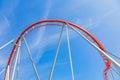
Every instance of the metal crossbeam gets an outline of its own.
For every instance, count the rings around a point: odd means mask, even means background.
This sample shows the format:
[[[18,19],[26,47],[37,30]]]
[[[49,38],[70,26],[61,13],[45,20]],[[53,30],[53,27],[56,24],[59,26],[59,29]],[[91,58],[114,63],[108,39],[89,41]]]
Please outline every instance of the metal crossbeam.
[[[19,54],[21,45],[21,41],[20,40],[18,47],[17,45],[18,49],[16,55],[15,64],[13,70],[13,72],[11,80],[15,80],[14,79],[16,68],[18,61]]]
[[[20,55],[19,53],[18,59],[17,70],[16,76],[16,80],[18,80],[19,71],[20,63]]]
[[[72,75],[72,80],[74,80],[74,74],[72,62],[72,58],[71,53],[70,44],[69,37],[68,26],[66,24],[66,30],[67,38],[68,50],[69,57],[70,61],[70,67]]]
[[[4,68],[0,71],[0,75],[2,75],[5,70],[5,68]]]
[[[7,43],[0,47],[0,50],[4,48],[10,44],[14,42],[14,40],[12,40],[8,42]]]
[[[10,73],[9,75],[10,71],[10,66],[9,66],[5,69],[7,69],[7,71],[6,75],[5,80],[10,80]]]
[[[52,80],[52,78],[55,66],[57,57],[58,55],[59,50],[61,42],[62,35],[64,27],[64,25],[63,25],[60,35],[58,42],[57,48],[56,51],[54,58],[54,59],[50,73],[49,78],[48,80]]]
[[[102,50],[92,42],[87,38],[79,31],[73,27],[71,25],[70,27],[76,32],[89,43],[95,48],[103,54],[101,55],[104,55],[107,59],[111,61],[111,63],[112,63],[118,67],[120,70],[120,64],[115,60],[107,54],[105,54],[107,53]]]
[[[40,80],[36,67],[32,58],[32,56],[29,48],[26,40],[24,36],[23,37],[23,38],[25,45],[26,46],[29,57],[32,64],[32,66],[34,70],[36,77],[37,80]]]

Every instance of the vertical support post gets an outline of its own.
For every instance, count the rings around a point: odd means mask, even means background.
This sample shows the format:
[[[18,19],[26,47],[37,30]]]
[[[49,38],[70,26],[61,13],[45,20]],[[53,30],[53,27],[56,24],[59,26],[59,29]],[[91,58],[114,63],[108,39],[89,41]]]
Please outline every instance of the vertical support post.
[[[13,69],[13,73],[11,79],[11,80],[15,80],[14,79],[16,68],[18,61],[19,54],[21,45],[21,40],[18,45],[18,49],[16,55],[15,64]]]
[[[7,69],[7,73],[5,79],[6,80],[10,80],[10,73],[9,75],[10,71],[10,66],[9,66],[5,69]]]
[[[53,76],[54,69],[56,62],[59,50],[61,42],[62,35],[64,27],[64,25],[63,25],[60,35],[58,42],[57,48],[56,51],[54,58],[54,59],[50,73],[49,78],[48,80],[52,80],[52,76]]]
[[[73,69],[72,58],[70,46],[69,34],[68,30],[68,26],[66,24],[66,28],[67,40],[68,48],[68,52],[70,63],[70,67],[72,75],[72,80],[74,80],[74,73]]]
[[[20,61],[20,53],[18,56],[18,63],[16,76],[16,80],[18,80],[19,71]]]
[[[31,53],[26,40],[24,36],[23,37],[23,38],[25,45],[26,46],[29,57],[32,64],[33,69],[34,69],[36,77],[37,80],[40,80],[36,67],[33,61]]]

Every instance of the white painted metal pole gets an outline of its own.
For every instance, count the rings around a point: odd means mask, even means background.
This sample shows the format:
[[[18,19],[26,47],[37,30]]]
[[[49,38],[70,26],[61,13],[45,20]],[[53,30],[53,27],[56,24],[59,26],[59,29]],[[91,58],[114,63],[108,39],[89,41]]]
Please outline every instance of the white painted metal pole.
[[[73,69],[72,58],[70,46],[69,34],[68,30],[68,26],[66,24],[66,30],[67,38],[68,50],[69,57],[70,61],[70,67],[72,75],[72,80],[74,80],[74,73]]]
[[[101,55],[103,55],[108,59],[115,65],[120,69],[120,64],[110,56],[107,54],[105,54],[107,53],[102,50],[92,42],[79,31],[75,28],[71,26],[70,27],[75,31],[82,37],[87,41],[95,48],[103,54]]]
[[[5,79],[6,80],[10,80],[10,73],[9,75],[10,71],[10,66],[8,66],[7,69],[7,73]]]
[[[21,45],[21,41],[20,41],[17,47],[18,47],[18,49],[16,55],[15,64],[13,69],[13,73],[11,79],[11,80],[15,80],[14,79],[16,68],[18,61],[19,54]]]
[[[14,42],[14,40],[12,40],[8,42],[7,43],[0,47],[0,50],[4,48],[10,44]]]
[[[18,56],[18,62],[17,66],[18,64],[17,69],[16,76],[16,80],[18,80],[19,73],[20,63],[20,53]]]
[[[64,25],[63,25],[60,35],[58,42],[57,48],[56,51],[54,58],[53,65],[52,63],[52,68],[50,72],[49,79],[47,80],[52,80],[52,78],[55,66],[57,57],[58,55],[59,50],[61,42],[62,35],[64,27]]]
[[[32,64],[33,69],[34,69],[37,80],[40,80],[36,67],[33,61],[31,53],[26,40],[23,35],[23,39],[28,52],[29,57]]]

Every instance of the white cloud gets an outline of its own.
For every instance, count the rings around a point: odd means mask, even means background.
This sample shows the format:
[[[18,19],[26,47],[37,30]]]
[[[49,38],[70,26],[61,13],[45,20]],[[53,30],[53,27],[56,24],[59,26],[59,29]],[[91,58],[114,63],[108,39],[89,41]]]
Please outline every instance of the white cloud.
[[[6,16],[2,15],[0,15],[0,37],[1,37],[0,41],[3,41],[1,40],[3,39],[5,35],[9,30],[10,23]],[[5,55],[4,57],[3,54],[0,54],[0,69],[6,66],[7,59]],[[1,42],[1,43],[2,43],[3,42]],[[0,43],[0,45],[1,45],[1,44]]]
[[[75,23],[85,28],[86,29],[90,29],[88,30],[95,28],[94,26],[98,27],[96,26],[99,25],[102,21],[110,16],[116,12],[120,10],[120,8],[115,8],[113,9],[112,9],[108,11],[105,13],[103,14],[105,15],[99,16],[95,19],[96,18],[88,18],[85,22],[81,22],[81,19],[77,18]]]
[[[18,5],[20,1],[21,0],[12,0],[10,1],[9,2],[9,3],[5,1],[3,1],[2,5],[1,8],[2,6],[1,13],[7,16],[10,16]]]
[[[65,13],[70,14],[72,15],[74,12],[79,11],[80,7],[81,7],[87,3],[89,1],[87,0],[66,0],[65,2],[61,1],[62,5],[58,5],[60,6],[56,5],[57,7],[57,12],[56,10],[57,14],[59,11],[60,15],[62,13],[63,14],[67,14]],[[60,4],[60,3],[59,2],[59,4]]]
[[[7,32],[10,25],[9,21],[6,16],[1,15],[0,18],[0,36],[1,36]]]
[[[13,13],[15,9],[18,5],[20,1],[21,0],[13,0],[9,2],[9,5],[8,2],[4,1],[3,2],[1,8],[0,12],[1,10],[0,18],[0,36],[1,36],[6,33],[7,33],[9,29],[8,29],[10,25],[10,23],[7,17],[8,17]]]
[[[37,40],[32,42],[34,42],[33,48],[32,46],[33,49],[37,48],[39,44],[41,45],[40,50],[41,53],[43,53],[43,50],[46,45],[44,44],[43,46],[41,42],[42,40],[42,39],[45,35],[44,36],[45,30],[47,28],[44,27],[40,29],[35,38]],[[44,14],[43,19],[47,19],[49,15],[51,8],[51,0],[48,0],[46,4],[46,6],[44,10],[45,10]],[[39,54],[39,56],[40,56],[40,55]]]
[[[51,0],[48,0],[46,6],[44,10],[45,10],[44,14],[43,19],[47,19],[49,15],[51,9],[52,3],[51,5]]]
[[[4,56],[0,55],[0,68],[5,67],[6,63],[7,60]]]

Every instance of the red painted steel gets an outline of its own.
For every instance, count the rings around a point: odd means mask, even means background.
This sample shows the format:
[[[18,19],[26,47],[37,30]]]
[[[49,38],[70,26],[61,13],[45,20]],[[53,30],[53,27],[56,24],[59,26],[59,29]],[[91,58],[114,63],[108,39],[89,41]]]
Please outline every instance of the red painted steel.
[[[57,22],[71,25],[72,26],[75,28],[76,28],[82,31],[88,35],[98,46],[101,50],[105,51],[105,50],[101,43],[90,33],[86,30],[81,27],[70,22],[69,22],[62,20],[44,20],[37,22],[33,24],[28,27],[22,32],[18,38],[15,43],[18,44],[24,34],[31,29],[36,25],[48,22]],[[104,74],[105,80],[108,80],[107,75],[108,70],[109,71],[111,63],[110,62],[110,61],[103,56],[101,55],[103,60],[104,60],[106,67],[104,71]],[[7,67],[9,66],[12,60],[13,55],[15,50],[17,49],[17,45],[14,45],[9,58],[8,60]],[[5,80],[6,73],[5,72],[4,80]],[[6,69],[6,71],[7,71],[7,70]]]

